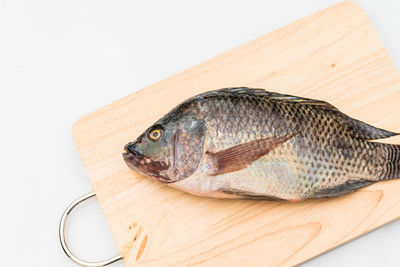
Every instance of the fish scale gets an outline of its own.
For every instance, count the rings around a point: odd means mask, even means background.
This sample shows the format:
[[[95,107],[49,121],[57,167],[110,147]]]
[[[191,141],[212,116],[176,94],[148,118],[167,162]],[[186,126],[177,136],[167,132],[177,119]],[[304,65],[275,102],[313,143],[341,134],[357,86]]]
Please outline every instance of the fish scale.
[[[203,102],[206,108],[200,105],[201,109],[197,110],[197,116],[202,117],[202,110],[207,110],[207,129],[217,129],[221,131],[217,138],[210,138],[208,142],[214,144],[221,144],[218,149],[223,149],[250,141],[243,133],[249,133],[252,119],[259,126],[258,130],[260,134],[259,138],[264,138],[271,135],[284,135],[290,130],[300,129],[308,138],[294,139],[292,151],[284,148],[275,150],[282,158],[289,158],[292,153],[298,152],[302,156],[294,157],[296,161],[288,161],[288,165],[294,165],[299,177],[300,187],[304,187],[301,193],[302,199],[316,189],[322,189],[340,184],[349,179],[351,175],[358,175],[374,179],[378,177],[371,167],[371,173],[365,173],[369,170],[366,163],[362,158],[364,154],[360,150],[361,158],[346,156],[334,147],[331,141],[339,138],[350,145],[357,142],[343,131],[334,131],[337,127],[332,119],[320,112],[314,112],[307,107],[302,108],[299,104],[280,102],[279,104],[268,98],[253,97],[254,106],[248,101],[250,97],[245,93],[236,98],[237,105],[246,111],[233,117],[225,123],[218,115],[221,108],[226,111],[233,108],[230,101],[226,101],[227,96],[217,97],[211,102]],[[261,165],[249,166],[250,169],[257,168],[256,176],[264,177],[270,174],[265,163],[270,160],[267,156],[260,159]],[[309,132],[306,127],[301,127],[301,122],[308,122],[313,132]],[[352,172],[346,170],[341,167],[346,163],[354,168]],[[260,193],[276,194],[277,192],[267,192],[269,190],[256,190]],[[228,138],[232,132],[237,134],[237,138]],[[358,152],[354,145],[350,149],[343,150]],[[280,194],[292,193],[290,186],[287,192],[278,192]],[[364,147],[364,142],[358,142],[359,146]],[[260,109],[268,106],[272,108]],[[311,157],[304,157],[305,153]],[[218,127],[222,124],[226,127]],[[219,107],[215,111],[214,107]],[[263,112],[263,116],[258,115]],[[332,171],[327,171],[330,167]]]
[[[175,129],[181,127],[181,121],[192,120],[193,124],[204,125],[204,131],[200,136],[193,136],[193,146],[190,139],[184,140],[193,151],[188,159],[188,163],[198,164],[190,167],[195,170],[186,177],[166,177],[170,185],[194,194],[217,197],[238,197],[280,200],[299,200],[310,198],[330,197],[345,194],[380,180],[399,178],[400,160],[400,149],[398,145],[390,145],[368,141],[392,136],[397,134],[385,130],[379,129],[349,117],[328,103],[322,101],[269,92],[262,89],[240,88],[227,88],[204,93],[186,100],[155,123],[165,128],[165,136],[176,136]],[[158,158],[150,158],[154,162],[171,162],[167,147],[176,147],[176,144],[165,137],[163,151]],[[145,143],[139,152],[146,154]],[[139,171],[146,168],[137,165]],[[174,170],[167,173],[183,172]],[[177,168],[168,164],[171,169]]]

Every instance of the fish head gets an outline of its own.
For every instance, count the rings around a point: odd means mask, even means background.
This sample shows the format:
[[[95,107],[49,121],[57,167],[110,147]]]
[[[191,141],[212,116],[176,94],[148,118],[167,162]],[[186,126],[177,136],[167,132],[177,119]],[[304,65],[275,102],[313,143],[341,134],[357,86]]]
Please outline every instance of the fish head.
[[[133,142],[129,142],[125,147],[125,153],[123,153],[123,157],[128,167],[145,175],[164,183],[172,183],[188,177],[196,170],[203,154],[203,146],[206,132],[206,128],[203,122],[191,117],[185,117],[178,120],[159,121],[150,127]]]

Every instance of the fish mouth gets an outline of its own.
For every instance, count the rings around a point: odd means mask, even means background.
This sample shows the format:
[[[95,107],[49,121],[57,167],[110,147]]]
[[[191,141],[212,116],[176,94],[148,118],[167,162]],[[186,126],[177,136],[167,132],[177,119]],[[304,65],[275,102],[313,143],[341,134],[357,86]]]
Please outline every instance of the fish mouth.
[[[135,170],[138,170],[139,166],[144,164],[144,159],[143,154],[136,150],[136,142],[131,142],[126,145],[125,144],[124,151],[126,151],[122,154],[124,160],[129,167]]]
[[[139,172],[157,181],[164,183],[171,183],[176,182],[167,177],[166,177],[160,174],[160,172],[162,172],[164,168],[161,168],[162,164],[158,161],[152,161],[148,158],[142,155],[139,156],[129,151],[127,152],[122,153],[123,158],[128,167],[135,171]]]

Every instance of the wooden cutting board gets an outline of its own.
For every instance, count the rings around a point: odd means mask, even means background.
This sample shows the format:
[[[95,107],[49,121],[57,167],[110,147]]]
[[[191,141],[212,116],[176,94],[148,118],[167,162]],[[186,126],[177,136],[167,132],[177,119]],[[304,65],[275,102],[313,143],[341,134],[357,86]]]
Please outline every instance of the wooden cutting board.
[[[226,87],[248,86],[268,89],[272,91],[328,101],[350,116],[379,127],[394,131],[400,131],[400,76],[364,12],[355,2],[344,2],[326,9],[229,51],[190,69],[112,103],[78,120],[73,127],[74,139],[111,230],[127,266],[291,266],[316,256],[400,217],[400,181],[381,182],[344,197],[326,200],[314,200],[297,203],[279,203],[245,200],[224,200],[201,198],[173,189],[144,177],[128,169],[121,157],[125,143],[133,140],[162,115],[187,98],[204,91]],[[400,143],[400,138],[391,138],[389,142]]]

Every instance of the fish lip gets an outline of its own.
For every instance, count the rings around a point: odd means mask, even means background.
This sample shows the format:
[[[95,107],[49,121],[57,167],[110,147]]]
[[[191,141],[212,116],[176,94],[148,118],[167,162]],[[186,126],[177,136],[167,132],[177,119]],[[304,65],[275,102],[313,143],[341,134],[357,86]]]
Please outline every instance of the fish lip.
[[[138,170],[139,161],[142,159],[142,156],[137,156],[130,152],[126,152],[122,153],[123,158],[128,167],[129,167],[134,170]]]
[[[128,144],[124,146],[124,151],[128,154],[132,154],[137,157],[141,157],[142,155],[143,154],[135,149],[136,142],[132,143],[134,142],[129,142]],[[129,147],[131,147],[132,148],[130,151]],[[132,147],[133,145],[133,148]]]
[[[139,156],[135,156],[133,153],[129,152],[126,152],[122,153],[122,154],[125,161],[128,160],[130,161],[134,159],[140,159],[140,157]]]

